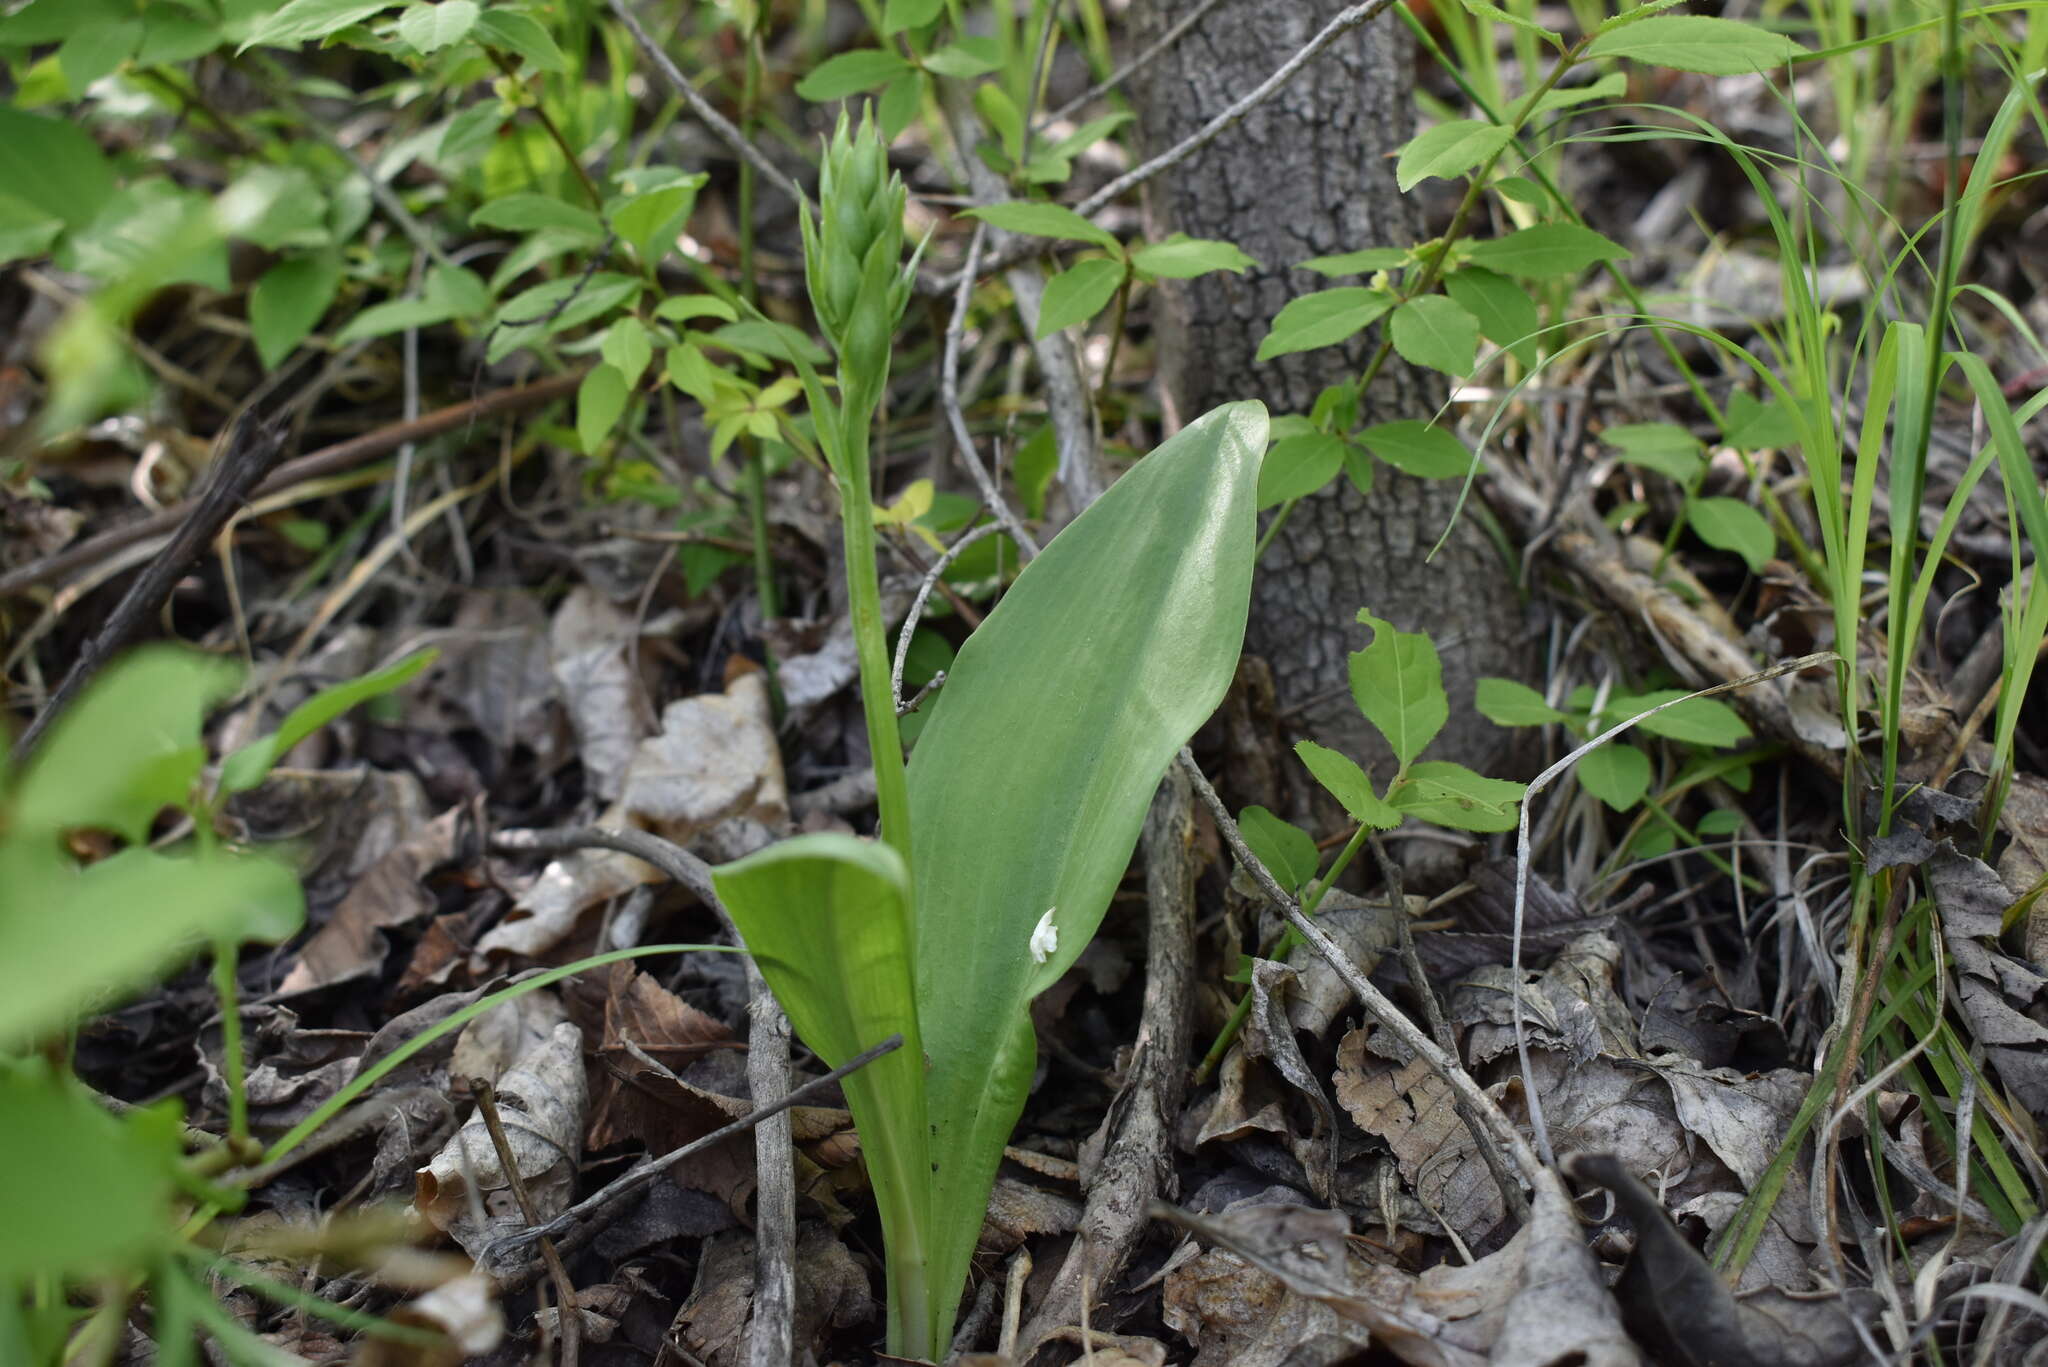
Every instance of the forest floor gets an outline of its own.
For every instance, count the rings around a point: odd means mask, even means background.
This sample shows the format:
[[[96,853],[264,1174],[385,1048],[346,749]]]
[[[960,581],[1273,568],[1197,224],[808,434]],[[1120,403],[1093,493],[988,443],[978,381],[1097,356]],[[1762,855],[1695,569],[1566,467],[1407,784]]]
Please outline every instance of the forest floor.
[[[1034,1006],[1040,1072],[996,1187],[963,1315],[975,1351],[1107,1363],[2026,1361],[2043,1337],[2040,1125],[2048,1095],[2048,917],[2027,901],[2048,871],[2048,735],[2035,702],[2016,726],[2017,774],[1996,827],[1977,826],[2014,549],[1995,478],[1962,499],[1902,705],[1901,784],[1926,786],[1882,843],[1849,847],[1831,665],[1723,693],[1706,731],[1630,736],[1640,748],[1529,792],[1530,840],[1410,828],[1355,865],[1317,920],[1574,1181],[1579,1235],[1517,1181],[1445,1084],[1309,945],[1266,960],[1283,924],[1199,799],[1164,799],[1094,944]],[[874,811],[830,480],[800,460],[765,475],[765,566],[742,516],[678,515],[677,507],[746,508],[741,463],[708,459],[709,428],[670,393],[639,447],[582,455],[568,407],[578,374],[483,359],[484,334],[433,324],[264,384],[291,457],[225,538],[198,548],[138,629],[251,660],[250,684],[210,726],[215,754],[258,736],[316,689],[433,648],[423,674],[300,741],[266,782],[225,802],[217,826],[229,841],[289,850],[304,879],[308,929],[238,963],[249,1130],[274,1140],[404,1040],[526,976],[614,949],[730,939],[701,896],[622,852],[570,849],[558,833],[598,825],[650,830],[717,865],[791,831],[872,831]],[[592,1196],[646,1155],[668,1154],[751,1115],[749,978],[733,955],[695,951],[605,964],[520,995],[403,1062],[309,1142],[254,1172],[223,1249],[311,1295],[381,1315],[410,1298],[334,1255],[346,1239],[454,1243],[492,1273],[505,1336],[475,1361],[508,1364],[560,1353],[567,1291],[583,1367],[745,1363],[757,1284],[757,1135],[743,1127],[560,1236],[559,1265],[504,1236]],[[1820,544],[1783,443],[1669,445],[1703,423],[1693,392],[1646,331],[1572,350],[1521,390],[1467,384],[1448,413],[1484,459],[1470,510],[1498,532],[1543,655],[1515,779],[1528,780],[1586,740],[1611,693],[1702,688],[1833,646],[1831,613],[1799,550]],[[0,489],[0,628],[14,717],[27,722],[189,511],[226,413],[206,397],[263,384],[238,319],[246,291],[177,287],[137,318],[135,340],[169,398],[38,448],[31,356],[64,316],[65,273],[27,264],[0,280],[10,339],[0,389],[21,479]],[[1635,280],[1700,325],[1761,346],[1785,308],[1752,188],[1705,142],[1612,140],[1573,147],[1564,175],[1594,228],[1636,248]],[[880,1234],[848,1114],[830,1087],[792,1110],[796,1223],[787,1229],[797,1360],[872,1361],[882,1332]],[[196,1130],[226,1133],[229,1095],[216,984],[194,966],[78,1029],[77,1073],[120,1102],[179,1101]],[[932,479],[884,536],[884,585],[898,609],[981,504],[956,463],[928,364],[904,361],[876,451],[890,496]],[[2041,384],[2048,222],[2037,183],[2016,184],[1992,206],[1966,278],[2014,303],[1960,324],[2014,399]],[[1884,972],[1873,1044],[1854,1083],[1824,1096],[1788,1169],[1772,1164],[1858,991],[1842,967],[1851,858],[1919,873],[1925,896],[1888,910]],[[1355,829],[1314,802],[1256,661],[1191,749],[1231,813],[1253,800],[1238,773],[1295,771],[1266,796],[1328,855]],[[910,643],[906,692],[936,675],[995,600],[1005,573],[992,543],[950,568]],[[1031,405],[1027,338],[996,320],[967,330],[961,406],[978,433],[1008,433]],[[1161,439],[1147,295],[1138,294],[1102,400],[1111,450],[1135,456]],[[1787,114],[1754,80],[1689,77],[1658,93],[1763,143],[1795,145]],[[315,1362],[363,1351],[352,1330],[220,1283],[229,1311],[275,1346]],[[1981,417],[1951,391],[1935,409],[1925,507],[1931,528],[1981,442]],[[942,216],[951,187],[913,137],[898,148],[940,272],[964,259],[969,224]],[[796,219],[762,195],[761,296],[795,322],[803,292]],[[714,149],[692,223],[709,270],[730,267],[739,205],[734,164]],[[1786,509],[1763,555],[1670,527],[1767,492]],[[1623,1314],[1522,1296],[1575,1236]],[[1759,1186],[1783,1186],[1741,1273],[1723,1280],[1705,1257]],[[477,1078],[516,1113],[517,1184],[477,1141]],[[1916,140],[1889,171],[1922,215],[1941,205],[1941,161]],[[1718,402],[1770,412],[1724,354],[1687,344]],[[1827,261],[1825,290],[1854,312],[1854,263]],[[1109,151],[1075,171],[1083,191],[1115,173]],[[1925,1068],[1938,1031],[1966,1072]],[[325,1227],[326,1264],[290,1249]],[[793,1083],[826,1070],[798,1043]],[[1432,233],[1457,206],[1434,181]],[[1247,996],[1242,1034],[1207,1057]],[[2039,165],[2037,132],[2010,156]],[[1452,89],[1425,57],[1423,88]]]

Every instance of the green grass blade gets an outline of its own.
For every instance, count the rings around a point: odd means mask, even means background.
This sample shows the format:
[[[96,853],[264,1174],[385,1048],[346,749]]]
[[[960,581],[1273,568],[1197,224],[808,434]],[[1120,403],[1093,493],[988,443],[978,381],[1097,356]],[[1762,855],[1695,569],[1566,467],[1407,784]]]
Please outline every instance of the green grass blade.
[[[1090,941],[1127,866],[1155,785],[1175,752],[1220,702],[1237,663],[1248,609],[1254,547],[1256,479],[1269,427],[1262,405],[1239,402],[1205,415],[1139,463],[1044,550],[960,651],[909,766],[919,1000],[928,1052],[936,1224],[932,1249],[935,1324],[948,1327],[967,1273],[1000,1155],[1024,1103],[1036,1050],[1025,1007],[1069,966]]]

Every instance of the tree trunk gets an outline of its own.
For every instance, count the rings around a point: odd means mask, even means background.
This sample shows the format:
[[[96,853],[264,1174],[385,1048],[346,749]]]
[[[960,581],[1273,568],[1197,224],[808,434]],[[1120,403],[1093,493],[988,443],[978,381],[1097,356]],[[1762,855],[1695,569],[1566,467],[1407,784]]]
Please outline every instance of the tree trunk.
[[[1413,207],[1395,188],[1392,155],[1412,133],[1412,42],[1390,13],[1340,38],[1277,93],[1189,159],[1148,183],[1148,235],[1174,232],[1233,241],[1262,264],[1239,277],[1225,273],[1162,284],[1151,302],[1171,423],[1187,421],[1225,401],[1257,397],[1277,413],[1308,413],[1322,388],[1358,375],[1382,334],[1378,325],[1348,344],[1256,362],[1255,352],[1276,312],[1292,298],[1332,283],[1291,266],[1312,257],[1378,245],[1408,245],[1422,237]],[[1523,615],[1509,568],[1473,518],[1465,515],[1433,562],[1422,560],[1454,513],[1460,482],[1420,480],[1379,464],[1369,497],[1342,477],[1298,505],[1263,558],[1254,588],[1247,648],[1270,661],[1281,709],[1294,730],[1345,750],[1387,778],[1390,755],[1348,696],[1347,656],[1366,640],[1356,614],[1366,608],[1401,629],[1430,632],[1443,656],[1451,719],[1430,754],[1483,768],[1503,755],[1505,734],[1472,711],[1472,681],[1481,674],[1517,675]],[[1179,143],[1298,50],[1342,7],[1342,0],[1291,0],[1273,5],[1227,0],[1135,77],[1133,93],[1148,156]],[[1365,421],[1431,417],[1444,395],[1442,379],[1391,357],[1365,400]],[[1133,50],[1153,40],[1183,11],[1177,0],[1135,0]]]

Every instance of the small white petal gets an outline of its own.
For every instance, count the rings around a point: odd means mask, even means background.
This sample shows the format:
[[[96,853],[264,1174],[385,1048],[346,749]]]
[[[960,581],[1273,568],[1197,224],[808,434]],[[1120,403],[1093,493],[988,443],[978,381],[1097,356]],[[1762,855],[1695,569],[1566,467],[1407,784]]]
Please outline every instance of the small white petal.
[[[1058,931],[1052,921],[1057,908],[1049,908],[1040,919],[1034,929],[1030,938],[1029,947],[1035,963],[1045,964],[1058,947]]]

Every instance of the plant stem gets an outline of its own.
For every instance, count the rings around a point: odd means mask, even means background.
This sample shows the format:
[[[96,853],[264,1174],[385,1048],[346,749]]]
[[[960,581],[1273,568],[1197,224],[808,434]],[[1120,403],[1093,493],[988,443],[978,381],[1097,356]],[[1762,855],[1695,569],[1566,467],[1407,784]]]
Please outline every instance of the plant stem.
[[[239,1013],[238,986],[236,978],[237,953],[233,941],[223,938],[215,941],[213,957],[213,981],[220,1005],[222,1025],[223,1077],[228,1095],[230,1145],[236,1148],[245,1146],[249,1136],[243,1035]]]
[[[842,458],[834,462],[841,502],[841,521],[850,614],[857,652],[864,715],[876,779],[882,838],[910,864],[911,857],[907,779],[890,684],[891,672],[879,586],[872,497],[869,487],[869,416],[850,406],[842,410]]]
[[[1252,995],[1248,990],[1238,1001],[1229,1018],[1196,1070],[1193,1081],[1196,1086],[1203,1085],[1214,1072],[1241,1031],[1249,1013]],[[1326,893],[1347,868],[1349,863],[1369,837],[1371,829],[1361,824],[1354,832],[1333,863],[1328,874],[1319,881],[1302,903],[1302,914],[1312,916]],[[1279,958],[1304,941],[1293,928],[1288,927],[1270,952],[1272,957]],[[1397,914],[1405,915],[1405,908],[1397,908]]]

